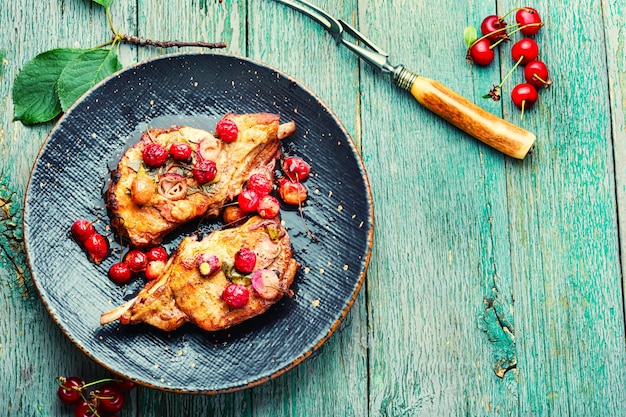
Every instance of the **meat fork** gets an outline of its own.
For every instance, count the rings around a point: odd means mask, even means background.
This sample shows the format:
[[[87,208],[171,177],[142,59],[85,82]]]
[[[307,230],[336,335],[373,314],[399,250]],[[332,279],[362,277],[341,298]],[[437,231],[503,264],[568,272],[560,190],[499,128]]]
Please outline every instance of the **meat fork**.
[[[389,55],[369,40],[359,31],[341,19],[336,19],[320,8],[304,0],[275,0],[308,16],[325,28],[334,38],[338,44],[342,44],[362,59],[383,72],[391,75],[393,83],[399,87],[410,92],[419,103],[431,111],[473,137],[513,158],[522,159],[530,153],[536,139],[534,134],[486,111],[437,81],[415,74],[402,65],[392,65],[389,60]],[[353,37],[357,42],[352,42],[344,37],[344,32]]]

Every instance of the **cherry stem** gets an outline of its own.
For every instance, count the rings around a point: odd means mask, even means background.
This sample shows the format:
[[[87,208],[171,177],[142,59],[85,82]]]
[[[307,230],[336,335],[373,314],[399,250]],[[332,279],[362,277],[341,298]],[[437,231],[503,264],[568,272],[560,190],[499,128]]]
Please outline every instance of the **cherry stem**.
[[[526,28],[531,27],[541,27],[544,25],[543,22],[539,22],[541,23],[535,23],[527,24],[522,26],[516,27],[518,28],[514,30],[507,34],[512,35],[516,33]],[[520,24],[518,24],[510,26],[513,27],[517,26]]]
[[[517,23],[506,27],[498,29],[491,32],[478,38],[470,45],[468,49],[470,49],[478,42],[491,36],[492,34],[500,32],[505,31],[512,28],[516,28],[516,29],[506,34],[506,38],[504,37],[500,39],[491,45],[490,44],[489,50],[494,48],[501,43],[507,40],[509,36],[514,34],[519,31],[529,27],[535,27],[539,26],[539,27],[543,26],[543,23],[534,23],[521,26]]]
[[[522,55],[515,64],[508,72],[502,80],[498,87],[501,88],[506,80],[510,77],[513,72],[521,63],[524,59],[524,56]]]
[[[525,107],[526,100],[522,100],[521,112],[520,116],[520,120],[523,120]]]
[[[548,88],[552,83],[552,81],[550,80],[545,80],[536,73],[533,73],[533,77],[532,78],[536,79],[542,83],[544,88]]]

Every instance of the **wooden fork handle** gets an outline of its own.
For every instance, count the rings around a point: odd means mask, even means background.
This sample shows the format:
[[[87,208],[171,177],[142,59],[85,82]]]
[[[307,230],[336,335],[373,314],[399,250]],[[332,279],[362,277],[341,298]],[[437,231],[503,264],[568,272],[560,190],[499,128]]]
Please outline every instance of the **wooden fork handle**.
[[[428,109],[475,138],[513,158],[522,159],[529,153],[536,139],[534,134],[524,129],[502,119],[486,111],[437,81],[420,76],[416,76],[410,88],[410,92],[418,102]]]

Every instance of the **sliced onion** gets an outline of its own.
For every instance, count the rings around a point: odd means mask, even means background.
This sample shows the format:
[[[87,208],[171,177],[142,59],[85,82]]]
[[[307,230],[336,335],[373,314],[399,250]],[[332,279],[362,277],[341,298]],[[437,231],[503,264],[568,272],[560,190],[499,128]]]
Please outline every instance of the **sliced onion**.
[[[221,269],[221,262],[216,255],[211,255],[203,253],[199,257],[197,263],[200,274],[204,276],[210,276],[217,272],[217,271]]]
[[[251,280],[252,287],[259,296],[264,299],[269,300],[275,299],[284,292],[281,286],[280,281],[277,275],[274,271],[267,269],[260,269],[253,272]]]
[[[177,200],[183,199],[187,196],[188,186],[186,178],[182,175],[174,173],[166,173],[161,176],[158,187],[158,193],[162,196],[170,200],[176,201]]]
[[[217,161],[217,158],[220,153],[222,149],[222,141],[218,139],[211,135],[206,137],[199,142],[197,148],[197,153],[201,159],[206,160]]]

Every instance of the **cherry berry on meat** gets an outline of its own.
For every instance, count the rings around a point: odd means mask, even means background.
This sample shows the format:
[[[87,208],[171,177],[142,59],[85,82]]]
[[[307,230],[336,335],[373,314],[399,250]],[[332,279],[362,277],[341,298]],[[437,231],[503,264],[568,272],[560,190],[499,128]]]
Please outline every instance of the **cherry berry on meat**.
[[[133,180],[131,184],[131,198],[134,203],[138,205],[144,205],[150,202],[155,192],[155,180],[148,175],[145,175],[137,175]]]
[[[162,274],[165,269],[166,264],[164,261],[156,260],[152,260],[148,262],[145,272],[144,270],[145,278],[148,280],[153,280],[157,278]]]
[[[146,256],[149,262],[150,261],[163,261],[163,262],[167,261],[168,257],[168,256],[167,252],[165,248],[161,246],[156,246],[151,248],[146,252]]]
[[[108,256],[109,252],[109,248],[108,241],[102,235],[98,233],[93,233],[84,243],[84,247],[87,253],[90,258],[95,264],[99,264]]]
[[[310,172],[310,167],[303,159],[296,157],[288,157],[284,159],[282,167],[285,174],[291,179],[295,181],[302,181],[306,180]]]
[[[237,199],[240,209],[245,212],[256,212],[259,202],[259,196],[255,191],[248,189],[242,191],[239,195]]]
[[[514,44],[511,50],[511,55],[514,61],[517,63],[524,65],[536,59],[539,52],[539,48],[537,44],[533,39],[527,38],[523,38]]]
[[[298,205],[302,203],[306,200],[308,193],[306,187],[301,183],[297,181],[293,181],[287,178],[284,178],[279,181],[278,190],[279,194],[281,198],[286,204],[291,205]]]
[[[168,156],[168,152],[162,145],[155,143],[148,143],[144,148],[142,152],[142,157],[144,162],[148,167],[155,168],[164,165],[167,160]]]
[[[481,32],[492,44],[500,40],[505,40],[509,38],[506,29],[507,24],[500,16],[494,15],[490,15],[483,19],[481,26]]]
[[[469,56],[472,61],[478,65],[483,66],[489,65],[493,62],[495,55],[494,50],[491,48],[492,44],[488,39],[484,38],[475,42],[470,48],[469,52]]]
[[[249,297],[249,291],[247,287],[241,284],[233,284],[228,285],[222,292],[221,297],[230,307],[236,308],[240,308],[244,306],[248,303]]]
[[[250,176],[247,182],[246,187],[251,190],[255,191],[259,197],[264,196],[268,194],[272,191],[273,185],[271,179],[267,175],[259,173],[255,173]]]
[[[77,220],[72,224],[71,229],[71,233],[74,239],[78,242],[82,244],[92,235],[95,233],[95,229],[92,223],[86,220],[82,219],[81,220]]]
[[[260,199],[257,208],[257,212],[262,218],[269,219],[275,218],[279,214],[280,210],[280,204],[278,200],[274,197],[270,195],[266,195]]]
[[[109,277],[114,283],[122,285],[127,283],[132,277],[132,272],[127,262],[119,262],[114,264],[109,268],[108,275]]]
[[[537,88],[545,88],[549,87],[552,83],[549,77],[549,72],[547,67],[545,63],[539,60],[535,60],[530,62],[525,66],[524,71],[525,80],[530,84]]]
[[[243,247],[235,253],[234,260],[234,266],[236,270],[244,274],[252,273],[256,264],[256,256],[255,252],[248,248]]]
[[[83,380],[77,377],[69,377],[67,378],[59,378],[58,382],[60,383],[59,387],[57,391],[57,397],[59,398],[60,402],[66,405],[74,405],[79,403],[82,399],[81,392],[85,384]]]
[[[248,214],[241,209],[238,205],[230,205],[232,206],[227,206],[224,210],[222,214],[222,218],[223,222],[227,225],[237,225],[242,223],[246,218]]]
[[[121,388],[117,384],[107,383],[101,387],[97,392],[98,410],[108,414],[119,412],[123,407],[125,402],[125,395]]]
[[[224,118],[219,121],[216,126],[216,135],[223,141],[227,143],[233,142],[237,139],[238,135],[238,128],[235,122],[230,119]]]
[[[170,145],[169,152],[172,157],[177,160],[181,161],[185,161],[190,158],[192,154],[192,150],[191,146],[185,143],[179,142],[175,142]]]
[[[195,180],[200,184],[204,184],[212,182],[216,178],[217,174],[217,167],[214,161],[208,160],[203,159],[196,162],[193,168],[192,173]]]
[[[145,271],[146,267],[147,267],[148,259],[146,254],[139,250],[131,250],[125,255],[124,260],[129,267],[131,271],[136,273],[140,272]]]
[[[523,7],[518,10],[515,17],[516,21],[520,26],[520,31],[523,35],[527,36],[531,36],[537,33],[540,29],[543,24],[541,18],[538,13],[537,10],[531,7]]]

